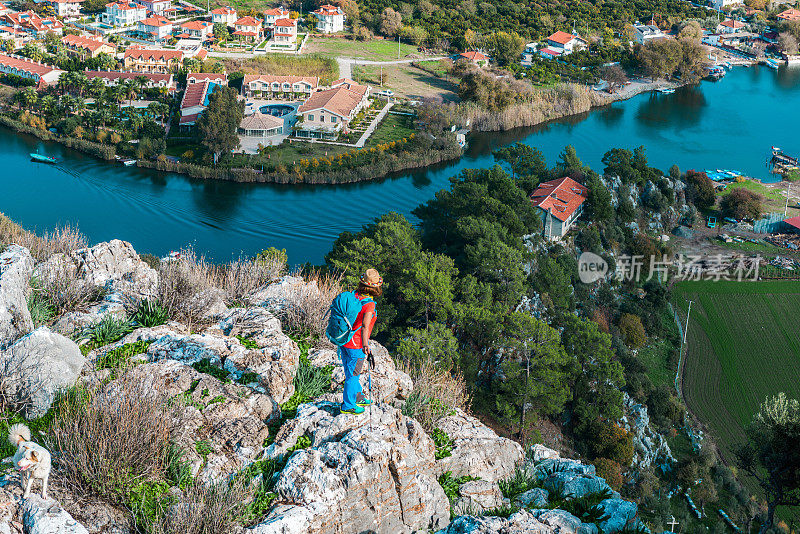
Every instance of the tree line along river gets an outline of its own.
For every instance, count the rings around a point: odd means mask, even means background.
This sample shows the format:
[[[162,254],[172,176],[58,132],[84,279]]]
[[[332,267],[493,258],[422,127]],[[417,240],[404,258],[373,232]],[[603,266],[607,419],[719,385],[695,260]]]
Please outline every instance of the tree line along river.
[[[648,93],[587,113],[533,127],[509,131],[473,134],[466,154],[460,160],[373,182],[336,186],[289,186],[193,180],[186,177],[99,161],[90,156],[0,127],[0,211],[29,229],[41,231],[67,223],[76,224],[93,243],[115,238],[131,241],[137,250],[161,255],[189,244],[215,261],[224,261],[272,246],[286,249],[291,263],[320,263],[334,240],[344,230],[356,230],[388,210],[406,214],[431,197],[463,169],[494,166],[492,150],[519,141],[539,148],[552,166],[565,145],[574,145],[583,162],[602,172],[601,157],[609,148],[645,146],[650,164],[665,170],[675,163],[682,169],[734,169],[765,181],[774,180],[765,165],[772,144],[792,155],[800,154],[800,67],[773,70],[757,66],[733,68],[722,80],[679,89],[672,95]],[[32,163],[28,154],[37,150],[60,160],[57,166]]]

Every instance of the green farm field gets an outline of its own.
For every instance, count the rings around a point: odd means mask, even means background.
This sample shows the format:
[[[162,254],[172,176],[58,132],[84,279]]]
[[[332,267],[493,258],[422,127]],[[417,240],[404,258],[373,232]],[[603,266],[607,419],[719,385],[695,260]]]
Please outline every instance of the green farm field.
[[[688,332],[683,378],[683,394],[689,408],[708,428],[727,460],[732,460],[732,451],[743,439],[745,427],[766,397],[782,391],[794,398],[800,397],[800,317],[800,282],[793,281],[729,282],[680,282],[674,286],[674,301],[684,321],[689,299],[693,301]]]

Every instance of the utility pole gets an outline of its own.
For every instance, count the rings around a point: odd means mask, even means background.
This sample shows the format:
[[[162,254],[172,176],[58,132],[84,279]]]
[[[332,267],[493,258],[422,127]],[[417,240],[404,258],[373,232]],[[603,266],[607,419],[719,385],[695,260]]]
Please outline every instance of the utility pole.
[[[398,60],[400,60],[400,34],[398,30]]]
[[[675,385],[676,391],[679,397],[682,398],[682,394],[679,385],[684,347],[687,339],[689,319],[690,312],[693,301],[690,300],[687,312],[687,317],[685,325],[683,331],[683,338],[681,344],[680,343],[679,360],[675,380]],[[676,313],[676,321],[678,319]]]

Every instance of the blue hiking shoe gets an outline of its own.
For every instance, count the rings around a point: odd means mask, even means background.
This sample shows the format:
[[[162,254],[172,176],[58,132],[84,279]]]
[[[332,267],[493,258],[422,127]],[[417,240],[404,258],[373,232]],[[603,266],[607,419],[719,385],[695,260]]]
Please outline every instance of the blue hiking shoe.
[[[364,399],[359,400],[356,402],[357,406],[366,407],[373,405],[373,401],[369,399],[364,398]]]
[[[348,414],[359,415],[364,413],[365,409],[362,407],[358,405],[357,405],[352,409],[344,409],[340,408],[340,413],[344,414]]]

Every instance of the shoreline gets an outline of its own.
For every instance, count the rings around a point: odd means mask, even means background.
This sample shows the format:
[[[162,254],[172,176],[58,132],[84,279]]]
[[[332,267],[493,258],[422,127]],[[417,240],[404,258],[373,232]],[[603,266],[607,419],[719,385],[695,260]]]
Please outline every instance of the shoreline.
[[[407,152],[417,157],[399,157],[395,154],[388,153],[373,163],[339,171],[304,173],[297,165],[284,172],[266,172],[253,168],[217,168],[182,162],[137,159],[135,166],[139,168],[181,174],[194,179],[223,181],[239,183],[265,183],[281,185],[342,185],[378,181],[406,171],[416,171],[448,162],[458,162],[466,152],[457,145],[436,149],[430,148],[422,152]],[[502,124],[490,129],[476,128],[471,131],[480,133],[504,131],[511,129],[536,127],[546,123],[594,111],[619,101],[627,100],[644,93],[664,88],[677,88],[689,84],[657,80],[649,82],[635,81],[612,94],[601,91],[596,91],[589,86],[572,86],[589,97],[588,107],[572,108],[553,113],[557,106],[553,105],[542,113],[539,120],[513,125]],[[82,139],[66,137],[26,125],[0,112],[0,124],[18,133],[28,134],[45,141],[54,142],[107,162],[117,162],[116,147]],[[533,104],[524,104],[517,107],[529,106],[533,109]]]

